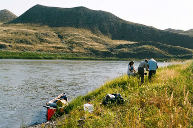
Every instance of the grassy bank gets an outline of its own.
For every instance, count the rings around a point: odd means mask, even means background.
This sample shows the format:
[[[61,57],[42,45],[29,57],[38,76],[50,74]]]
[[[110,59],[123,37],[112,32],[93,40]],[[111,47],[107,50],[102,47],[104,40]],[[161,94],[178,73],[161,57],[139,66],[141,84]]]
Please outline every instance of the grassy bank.
[[[120,60],[124,61],[133,60],[142,60],[139,58],[127,58],[109,57],[103,57],[86,54],[80,53],[58,53],[40,52],[28,52],[14,51],[0,50],[0,59],[57,59],[74,60],[109,60],[116,61]],[[185,59],[179,57],[177,58],[156,58],[157,61],[181,61]]]
[[[14,51],[16,52],[10,51],[0,51],[0,59],[61,59],[78,60],[129,60],[124,58],[120,59],[122,58],[117,58],[109,57],[103,58],[86,55],[73,53],[54,53],[38,52],[20,52]]]
[[[56,127],[69,128],[78,127],[79,123],[77,122],[81,119],[84,119],[82,127],[112,127],[116,128],[127,127],[158,127],[162,128],[169,127],[193,127],[193,66],[193,62],[188,61],[186,64],[180,65],[173,65],[168,67],[162,68],[158,70],[156,75],[151,82],[148,82],[146,77],[146,83],[140,86],[140,81],[135,77],[128,78],[126,75],[118,78],[105,84],[100,88],[84,96],[77,97],[77,98],[70,102],[69,106],[65,109],[67,114],[61,117],[56,119],[55,123]],[[109,93],[120,93],[126,101],[123,105],[116,105],[116,104],[105,106],[101,104],[103,97]],[[83,104],[88,102],[94,105],[94,113],[85,112],[83,109]],[[47,124],[42,124],[41,127],[53,127],[53,125]]]

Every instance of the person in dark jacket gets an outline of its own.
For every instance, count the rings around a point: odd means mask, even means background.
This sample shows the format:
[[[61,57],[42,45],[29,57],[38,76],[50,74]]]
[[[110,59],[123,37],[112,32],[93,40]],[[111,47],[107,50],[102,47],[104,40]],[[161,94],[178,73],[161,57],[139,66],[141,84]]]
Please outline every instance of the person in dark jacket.
[[[144,68],[145,68],[147,72],[148,70],[148,60],[146,59],[143,61],[141,61],[138,67],[138,72],[140,80],[141,78],[141,83],[144,83]]]

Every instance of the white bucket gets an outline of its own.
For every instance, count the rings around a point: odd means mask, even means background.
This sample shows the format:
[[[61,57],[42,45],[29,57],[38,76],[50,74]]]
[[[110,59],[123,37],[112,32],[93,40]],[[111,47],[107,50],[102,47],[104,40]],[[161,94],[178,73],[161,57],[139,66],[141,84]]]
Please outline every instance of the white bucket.
[[[91,113],[92,111],[93,113],[94,108],[92,104],[86,103],[88,104],[84,104],[84,111],[87,111]]]

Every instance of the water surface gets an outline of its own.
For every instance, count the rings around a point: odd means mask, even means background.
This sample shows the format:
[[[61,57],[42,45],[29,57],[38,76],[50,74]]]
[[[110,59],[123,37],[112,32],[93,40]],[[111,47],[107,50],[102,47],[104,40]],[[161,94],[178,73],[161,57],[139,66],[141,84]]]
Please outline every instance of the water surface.
[[[46,110],[42,106],[47,102],[61,93],[65,92],[70,100],[80,95],[84,95],[89,92],[99,87],[107,81],[111,80],[116,77],[122,75],[126,73],[127,69],[128,61],[84,61],[62,60],[10,60],[4,59],[0,61],[0,103],[1,107],[0,112],[0,128],[8,128],[12,127],[16,128],[24,125],[31,125],[36,123],[40,123],[46,121]],[[159,63],[159,66],[165,66],[170,63]],[[134,66],[138,66],[138,62],[136,62]]]

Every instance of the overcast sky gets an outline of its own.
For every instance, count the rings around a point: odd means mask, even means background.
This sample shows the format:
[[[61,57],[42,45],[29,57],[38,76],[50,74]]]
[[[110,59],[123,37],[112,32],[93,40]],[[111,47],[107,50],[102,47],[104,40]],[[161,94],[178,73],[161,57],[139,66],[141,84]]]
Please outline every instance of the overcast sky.
[[[123,19],[129,21],[146,25],[155,27],[161,29],[171,28],[178,29],[188,30],[189,29],[193,29],[193,0],[0,0],[0,10],[4,9],[8,9],[9,10],[18,16],[20,15],[36,4],[42,4],[40,5],[59,7],[67,8],[79,6],[84,6],[91,9],[97,10],[101,10],[110,12]]]

